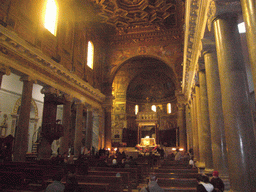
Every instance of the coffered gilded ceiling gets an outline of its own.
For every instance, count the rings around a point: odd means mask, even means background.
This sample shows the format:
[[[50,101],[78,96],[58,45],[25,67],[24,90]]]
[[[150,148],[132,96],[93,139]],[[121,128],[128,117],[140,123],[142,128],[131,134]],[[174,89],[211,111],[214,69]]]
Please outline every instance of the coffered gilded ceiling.
[[[114,26],[119,33],[127,33],[130,31],[153,31],[151,30],[157,31],[169,29],[177,26],[178,21],[179,22],[178,16],[181,12],[180,7],[182,0],[176,1],[178,0],[88,0],[96,6],[97,13],[101,22]]]

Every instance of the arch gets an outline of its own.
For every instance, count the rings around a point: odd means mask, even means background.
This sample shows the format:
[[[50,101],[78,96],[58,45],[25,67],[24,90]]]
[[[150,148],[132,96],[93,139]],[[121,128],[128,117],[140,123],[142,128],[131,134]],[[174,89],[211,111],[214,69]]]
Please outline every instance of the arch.
[[[126,64],[132,61],[139,59],[143,59],[143,58],[147,59],[151,58],[157,60],[165,65],[170,69],[170,73],[169,75],[175,84],[179,83],[178,82],[178,78],[175,72],[175,66],[172,66],[171,68],[170,64],[160,57],[152,55],[138,55],[131,57],[123,61],[114,68],[110,75],[110,83],[112,84],[116,75],[121,68]]]
[[[12,113],[14,114],[18,114],[19,107],[21,106],[21,98],[22,100],[21,96],[16,102],[13,109]],[[35,116],[35,118],[38,118],[38,109],[36,104],[34,100],[32,98],[31,100],[31,104],[34,108]]]

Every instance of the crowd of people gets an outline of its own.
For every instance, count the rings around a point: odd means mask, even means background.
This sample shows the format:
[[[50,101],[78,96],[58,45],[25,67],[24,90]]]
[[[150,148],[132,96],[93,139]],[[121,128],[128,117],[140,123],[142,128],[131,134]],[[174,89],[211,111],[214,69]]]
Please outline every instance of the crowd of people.
[[[45,192],[58,191],[65,191],[78,192],[77,188],[78,184],[76,180],[76,174],[87,174],[90,160],[94,163],[94,166],[101,167],[126,168],[133,167],[137,166],[136,160],[131,156],[126,155],[125,151],[120,152],[118,147],[116,151],[112,150],[112,151],[101,149],[98,151],[91,150],[83,148],[79,157],[75,160],[72,154],[66,154],[56,156],[51,159],[53,163],[58,164],[65,164],[63,165],[73,164],[80,165],[78,171],[74,165],[73,169],[64,170],[64,175],[66,175],[66,184],[64,185],[60,182],[63,177],[63,173],[59,173],[54,176],[53,181],[47,188]],[[197,179],[198,184],[197,189],[198,192],[224,192],[224,183],[219,177],[218,171],[214,171],[211,180],[208,175],[201,174]],[[193,149],[191,149],[187,152],[183,152],[178,149],[174,150],[167,156],[163,153],[160,157],[163,155],[166,158],[170,158],[170,160],[188,162],[188,167],[195,168]],[[163,189],[157,184],[158,178],[153,174],[149,176],[149,182],[147,186],[141,189],[141,192],[154,191],[163,191]],[[155,160],[154,155],[151,153],[147,156],[149,165],[154,166],[155,164]],[[83,168],[85,169],[81,168],[81,164]]]

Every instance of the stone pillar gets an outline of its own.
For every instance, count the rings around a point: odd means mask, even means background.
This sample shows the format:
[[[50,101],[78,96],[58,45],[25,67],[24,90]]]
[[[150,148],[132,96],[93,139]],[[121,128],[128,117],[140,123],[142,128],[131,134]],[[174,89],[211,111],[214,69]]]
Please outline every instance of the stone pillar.
[[[246,32],[247,44],[249,56],[252,72],[253,79],[254,83],[254,90],[256,90],[256,56],[255,58],[256,50],[256,43],[255,45],[256,39],[256,1],[254,0],[240,0],[243,14],[243,18],[245,23],[246,28]]]
[[[111,113],[112,107],[113,101],[112,103],[113,98],[112,94],[111,96],[107,96],[106,99],[105,103],[103,105],[105,112],[105,146],[106,148],[110,148],[112,147],[111,138]]]
[[[184,123],[186,123],[183,121],[185,121],[184,117],[185,113],[185,108],[184,104],[178,104],[178,112],[177,117],[178,115],[177,119],[178,117],[177,122],[177,124],[179,128],[179,144],[178,146],[184,149],[185,152],[187,149],[186,135],[186,131]]]
[[[76,107],[76,116],[75,131],[74,148],[74,157],[78,157],[81,153],[82,142],[83,136],[83,104],[79,101],[78,101],[75,103]]]
[[[103,109],[99,109],[99,148],[104,148],[105,143],[105,139],[104,126],[105,122],[104,121],[104,114]]]
[[[194,159],[195,163],[197,161],[199,161],[199,149],[198,136],[198,132],[197,117],[197,111],[196,98],[196,94],[193,94],[193,101],[192,99],[193,103],[193,145]]]
[[[88,105],[87,108],[87,118],[86,133],[86,146],[87,148],[91,148],[92,146],[93,129],[93,113],[92,109],[93,110],[91,106]]]
[[[23,87],[21,103],[18,124],[16,132],[15,142],[14,153],[14,161],[26,161],[26,155],[28,147],[28,134],[30,115],[31,103],[32,97],[33,81],[28,77],[23,77],[19,80],[23,81]]]
[[[196,134],[195,132],[197,139],[196,137],[197,141],[197,144],[196,142],[197,146],[196,145],[197,149],[197,166],[200,167],[204,168],[205,166],[206,165],[202,164],[202,160],[203,160],[201,156],[200,146],[200,144],[201,146],[199,133],[201,129],[201,114],[200,110],[201,112],[200,99],[200,92],[199,83],[195,86],[196,100],[196,112],[195,112],[197,120],[196,118],[197,127],[196,132]]]
[[[199,143],[200,158],[200,162],[205,163],[205,173],[211,173],[213,170],[212,152],[211,141],[210,123],[209,120],[208,101],[207,91],[206,78],[204,66],[204,63],[201,61],[199,61],[199,74],[200,94],[200,103],[201,111],[200,109],[201,115],[201,125],[199,131],[199,139],[200,145]]]
[[[186,105],[185,112],[186,125],[187,139],[187,150],[191,149],[192,148],[193,150],[193,141],[192,126],[192,107],[188,105]]]
[[[218,61],[219,73],[221,89],[225,131],[228,156],[229,175],[230,177],[231,191],[256,191],[256,179],[255,175],[256,171],[256,147],[255,143],[253,118],[250,109],[248,85],[245,67],[243,59],[237,23],[237,15],[233,14],[234,8],[232,3],[226,7],[220,6],[222,11],[224,10],[227,12],[219,15],[213,20],[214,32],[215,36]],[[216,4],[214,8],[218,10],[218,4]]]
[[[203,39],[202,41],[204,53],[205,67],[206,72],[207,90],[208,98],[209,112],[211,132],[212,151],[213,157],[213,168],[219,172],[221,178],[228,178],[228,173],[227,156],[225,136],[224,123],[222,106],[221,91],[219,77],[219,72],[216,52],[215,47],[215,43],[208,39]]]
[[[92,125],[92,145],[93,147],[94,145],[95,149],[99,149],[99,110],[95,108],[94,107],[92,118],[92,122],[93,120]]]
[[[70,135],[71,123],[71,99],[72,101],[71,97],[66,95],[65,97],[66,101],[63,106],[63,116],[62,120],[64,129],[63,137],[61,138],[60,149],[60,154],[68,153],[69,147],[70,142],[71,144],[71,138],[70,140],[71,134]]]

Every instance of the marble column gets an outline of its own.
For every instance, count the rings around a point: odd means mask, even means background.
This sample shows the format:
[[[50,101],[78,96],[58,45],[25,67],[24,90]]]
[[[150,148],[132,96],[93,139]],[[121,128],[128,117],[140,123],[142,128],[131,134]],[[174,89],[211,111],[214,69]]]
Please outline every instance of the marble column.
[[[104,148],[105,142],[104,144],[105,140],[104,125],[105,124],[104,119],[104,115],[102,107],[100,110],[99,108],[99,148]]]
[[[204,168],[205,167],[205,163],[203,157],[201,157],[200,144],[201,146],[200,138],[199,133],[200,135],[201,125],[201,111],[200,96],[200,92],[199,83],[196,87],[195,85],[196,101],[196,114],[195,112],[196,116],[197,125],[196,134],[195,132],[197,139],[197,144],[196,142],[197,146],[196,145],[197,149],[197,155],[198,159],[197,160],[197,166],[201,168]]]
[[[243,17],[245,24],[246,28],[246,32],[247,44],[249,56],[252,72],[253,79],[254,83],[254,90],[256,90],[256,56],[255,58],[256,50],[256,43],[255,45],[256,39],[256,1],[254,0],[240,0],[242,9]]]
[[[210,123],[209,118],[208,101],[207,90],[206,77],[204,63],[205,62],[199,61],[200,69],[199,74],[200,94],[200,99],[201,125],[199,131],[199,139],[200,145],[199,143],[200,157],[200,162],[204,162],[205,164],[205,173],[211,173],[213,170],[212,152],[211,141]]]
[[[249,99],[249,93],[245,67],[241,47],[238,29],[237,26],[237,15],[230,13],[218,15],[213,22],[217,54],[221,89],[225,131],[228,156],[229,174],[230,177],[231,191],[256,191],[256,179],[255,175],[256,171],[256,147],[255,143],[253,118],[251,113]],[[223,7],[225,8],[230,9],[227,7]]]
[[[188,105],[186,105],[185,112],[186,125],[187,139],[187,150],[191,149],[192,147],[193,149],[193,141],[192,126],[192,107]]]
[[[185,152],[187,150],[186,133],[185,124],[184,126],[185,121],[184,117],[185,113],[185,108],[184,104],[180,104],[178,105],[177,124],[179,128],[179,144],[178,146],[184,149]]]
[[[81,153],[82,142],[83,136],[83,104],[79,101],[78,101],[75,103],[76,107],[76,116],[75,127],[75,131],[74,148],[74,157],[78,157]]]
[[[99,110],[95,108],[94,107],[93,113],[92,120],[93,118],[92,134],[92,146],[96,147],[95,148],[95,149],[99,149]]]
[[[110,95],[106,97],[106,100],[104,104],[103,105],[105,112],[105,146],[106,148],[110,148],[112,147],[111,138],[111,114],[113,102],[113,97],[114,96]]]
[[[199,151],[198,134],[197,117],[197,111],[196,98],[196,94],[193,94],[192,107],[193,105],[193,146],[194,160],[195,162],[199,161]]]
[[[19,80],[23,81],[23,87],[21,103],[20,110],[19,118],[16,133],[14,151],[14,161],[26,161],[26,155],[28,148],[28,131],[29,127],[30,113],[32,96],[33,82],[30,78],[26,76],[27,77],[23,77]]]
[[[92,107],[88,105],[87,108],[87,117],[86,132],[86,146],[87,148],[91,148],[92,146],[93,129],[93,109]]]
[[[212,151],[213,157],[213,168],[219,172],[221,178],[227,178],[228,176],[227,154],[225,136],[224,123],[222,105],[221,90],[220,86],[219,73],[217,58],[215,47],[215,43],[207,38],[202,40],[203,45],[205,66],[207,86],[208,101],[209,109],[210,124],[211,132]]]
[[[111,107],[105,107],[105,146],[106,148],[110,148],[112,147],[111,140]]]
[[[71,144],[71,138],[70,140],[71,134],[70,135],[71,123],[71,107],[72,101],[71,103],[72,98],[71,97],[66,95],[65,98],[66,101],[63,106],[63,116],[62,120],[64,129],[63,137],[61,138],[60,149],[60,154],[68,153],[69,147],[70,142]]]

